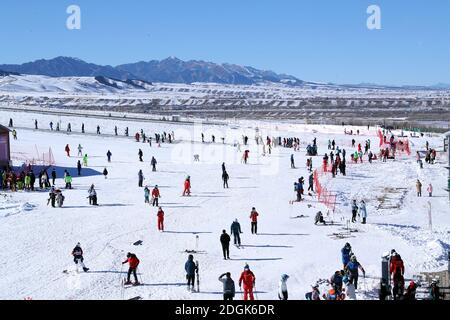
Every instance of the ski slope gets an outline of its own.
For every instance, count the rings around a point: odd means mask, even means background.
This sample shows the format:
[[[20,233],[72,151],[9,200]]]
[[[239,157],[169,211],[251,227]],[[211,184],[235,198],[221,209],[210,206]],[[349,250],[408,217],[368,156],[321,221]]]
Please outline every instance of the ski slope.
[[[54,118],[38,114],[2,112],[1,124],[6,125],[9,118],[14,117],[19,139],[10,141],[14,165],[20,166],[24,158],[34,158],[37,150],[52,149],[58,170],[57,186],[63,188],[62,171],[66,167],[74,177],[73,190],[62,190],[66,198],[63,209],[47,207],[48,192],[0,192],[0,250],[2,257],[0,264],[0,299],[128,299],[137,296],[147,299],[222,299],[222,285],[217,279],[220,274],[229,271],[236,283],[246,262],[256,275],[257,299],[277,299],[277,287],[281,273],[289,274],[288,286],[290,299],[304,299],[304,295],[319,278],[328,278],[342,267],[340,249],[349,241],[367,274],[365,281],[361,276],[357,299],[377,299],[381,255],[395,247],[405,261],[406,279],[422,271],[440,270],[447,267],[447,252],[450,248],[450,218],[447,193],[444,189],[447,182],[446,155],[438,154],[438,163],[419,169],[414,157],[415,151],[424,149],[426,139],[433,148],[442,149],[442,138],[437,136],[412,139],[412,154],[392,161],[357,164],[350,164],[351,138],[359,143],[371,138],[372,150],[379,151],[375,128],[360,128],[361,136],[343,135],[344,127],[249,121],[235,122],[234,129],[224,126],[184,126],[175,124],[126,122],[72,116]],[[305,147],[317,136],[320,156],[313,158],[313,167],[318,168],[330,138],[347,151],[347,176],[322,176],[321,183],[337,194],[337,209],[326,218],[336,223],[330,226],[314,226],[314,216],[319,209],[326,214],[327,209],[313,197],[306,195],[305,202],[289,204],[295,197],[292,184],[301,176],[307,178]],[[160,204],[165,212],[165,233],[157,232],[156,208],[144,203],[143,189],[138,187],[138,169],[144,172],[144,185],[152,187],[157,183],[161,192]],[[256,126],[262,136],[300,137],[301,143],[300,152],[281,147],[273,148],[271,155],[262,156],[262,147],[256,145],[254,139]],[[352,224],[357,231],[348,238],[336,240],[330,234],[344,232],[345,222],[351,217],[350,202],[354,198],[367,201],[368,225]],[[223,260],[219,238],[223,228],[228,231],[235,217],[241,222],[243,248],[230,247],[231,260]],[[201,251],[193,256],[200,264],[200,293],[190,293],[186,291],[184,266],[187,256],[186,249]],[[138,271],[144,285],[125,289],[120,285],[127,269],[121,265],[128,251],[136,253],[141,261]],[[148,134],[165,131],[175,133],[175,143],[158,146],[135,142],[132,136],[142,128]],[[75,132],[84,121],[88,134],[32,130],[34,119],[38,119],[41,127],[47,128],[50,121],[61,121],[61,130],[70,121]],[[75,273],[71,252],[77,242],[81,242],[88,273]],[[90,158],[83,177],[76,177],[76,147],[80,143]],[[243,133],[249,136],[250,159],[247,165],[241,163],[242,152],[238,152],[232,142],[241,140]],[[249,214],[253,205],[259,213],[258,235],[251,235]],[[87,189],[95,183],[100,207],[88,206]],[[184,179],[191,176],[192,197],[181,197]],[[226,162],[230,188],[222,189],[221,163]],[[131,137],[113,137],[114,125],[119,126],[119,135],[127,125]],[[415,181],[419,178],[423,185],[423,198],[415,196]],[[428,200],[432,209],[433,231],[428,227]],[[152,172],[149,162],[153,155],[158,162],[156,172]],[[427,197],[426,189],[429,182],[433,183],[434,197]],[[290,156],[294,152],[297,169],[290,169]],[[96,124],[101,124],[103,136],[94,135]],[[72,156],[68,158],[63,150],[66,144],[70,145]],[[144,163],[138,162],[138,148],[144,151]],[[107,162],[106,153],[110,149],[113,155],[111,164]],[[201,132],[205,133],[207,144],[200,143]],[[110,171],[106,180],[101,173],[105,167]],[[200,162],[193,162],[193,154],[199,154]],[[216,135],[216,144],[209,143],[212,134]],[[132,245],[142,239],[142,246]],[[196,249],[196,234],[200,239]]]

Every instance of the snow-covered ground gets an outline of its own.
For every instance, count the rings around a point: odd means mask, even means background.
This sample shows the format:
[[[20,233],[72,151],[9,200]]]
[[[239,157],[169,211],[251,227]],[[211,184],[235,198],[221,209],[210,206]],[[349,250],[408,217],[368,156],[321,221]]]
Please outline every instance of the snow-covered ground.
[[[58,168],[57,186],[62,188],[61,170],[66,167],[74,175],[73,190],[64,191],[66,198],[64,207],[53,209],[47,206],[48,192],[34,192],[0,193],[0,274],[0,299],[128,299],[139,295],[145,299],[221,299],[221,284],[216,277],[229,270],[236,282],[246,262],[256,275],[257,295],[259,299],[277,299],[277,287],[280,274],[289,274],[288,286],[290,299],[304,299],[304,295],[319,278],[328,278],[341,267],[340,250],[345,242],[350,242],[357,257],[367,272],[366,281],[360,280],[358,299],[376,299],[380,273],[380,256],[395,247],[405,261],[406,279],[422,271],[440,270],[447,267],[447,253],[450,249],[450,217],[447,193],[444,189],[447,182],[446,155],[440,154],[436,165],[424,164],[424,169],[419,169],[414,157],[415,151],[424,149],[426,140],[438,150],[442,150],[442,138],[437,136],[412,139],[412,155],[401,157],[394,161],[347,165],[347,176],[321,177],[321,183],[337,194],[337,209],[326,218],[335,222],[333,226],[315,226],[313,222],[316,211],[328,212],[326,208],[313,197],[307,196],[303,203],[288,204],[294,198],[293,183],[301,176],[307,178],[305,146],[316,136],[318,140],[320,157],[313,157],[313,167],[319,167],[329,139],[335,139],[338,146],[346,148],[348,164],[352,138],[363,144],[366,139],[371,139],[372,149],[378,152],[376,130],[360,127],[360,136],[343,135],[343,127],[248,121],[235,122],[233,128],[222,126],[192,126],[158,123],[124,122],[72,116],[52,119],[45,115],[0,111],[1,124],[6,125],[9,118],[13,117],[18,128],[18,140],[11,140],[14,164],[19,166],[24,159],[36,158],[37,154],[51,148]],[[174,131],[176,142],[158,147],[135,142],[133,138],[93,135],[96,124],[101,124],[103,133],[111,134],[116,124],[121,135],[125,126],[129,126],[131,136],[142,128],[148,134]],[[162,197],[160,204],[165,212],[165,233],[157,232],[156,208],[144,203],[143,189],[138,187],[137,176],[139,169],[143,170],[145,178],[144,185],[159,185]],[[254,139],[256,126],[262,136],[300,137],[301,147],[299,152],[279,147],[274,148],[271,155],[262,156],[262,147],[256,145]],[[368,212],[368,225],[351,225],[358,230],[348,238],[336,240],[332,233],[344,233],[343,226],[350,217],[350,200],[366,200]],[[184,265],[188,254],[183,251],[196,249],[196,235],[200,236],[195,256],[200,266],[201,292],[192,294],[186,291]],[[144,285],[123,290],[120,284],[126,270],[120,265],[128,251],[135,252],[141,261],[139,272]],[[231,246],[231,260],[223,260],[219,238],[223,228],[229,232],[230,224],[236,217],[241,222],[243,249]],[[61,121],[61,130],[70,120],[73,131],[79,131],[80,122],[85,122],[87,134],[42,131],[32,130],[34,119],[38,119],[41,127],[47,129],[49,121]],[[81,243],[89,273],[74,273],[71,251],[77,242]],[[80,143],[89,157],[89,166],[82,177],[76,177],[76,147]],[[247,165],[241,163],[241,155],[232,144],[241,140],[243,133],[249,136],[250,159]],[[251,235],[249,214],[253,205],[259,213],[258,235]],[[92,183],[96,185],[100,207],[92,207],[88,205],[87,190]],[[221,162],[226,163],[230,177],[230,189],[222,189]],[[192,197],[181,197],[183,182],[187,175],[191,175]],[[423,186],[423,198],[415,197],[415,179],[421,179]],[[216,143],[200,143],[201,131],[209,142],[212,133],[216,136]],[[428,228],[428,202],[432,209],[433,231]],[[153,155],[158,161],[157,172],[152,172],[149,163]],[[433,182],[434,194],[430,199],[425,191],[429,182]],[[290,169],[290,156],[294,152],[297,169]],[[68,143],[72,150],[72,157],[67,157],[63,149]],[[139,162],[137,154],[140,147],[144,153],[144,163]],[[113,155],[111,164],[107,162],[106,153],[110,149]],[[200,162],[193,162],[193,154],[200,154]],[[105,179],[101,173],[107,167],[110,175]],[[142,239],[142,246],[132,245]]]

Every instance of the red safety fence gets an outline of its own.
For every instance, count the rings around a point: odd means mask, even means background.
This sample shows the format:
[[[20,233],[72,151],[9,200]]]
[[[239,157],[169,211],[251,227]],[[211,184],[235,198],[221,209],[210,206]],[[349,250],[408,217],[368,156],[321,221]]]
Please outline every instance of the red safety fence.
[[[405,154],[410,155],[411,153],[408,139],[398,139],[398,137],[396,141],[395,139],[393,143],[393,148],[394,152],[403,153],[407,153]],[[377,134],[379,138],[379,146],[384,148],[383,149],[387,148],[391,148],[391,146],[390,141],[385,140],[385,138],[380,129],[379,129]]]
[[[335,211],[336,199],[336,195],[326,189],[326,187],[322,186],[319,179],[319,176],[322,176],[328,172],[317,168],[314,172],[314,186],[317,196],[317,198],[319,202],[324,204],[326,207],[334,212]]]

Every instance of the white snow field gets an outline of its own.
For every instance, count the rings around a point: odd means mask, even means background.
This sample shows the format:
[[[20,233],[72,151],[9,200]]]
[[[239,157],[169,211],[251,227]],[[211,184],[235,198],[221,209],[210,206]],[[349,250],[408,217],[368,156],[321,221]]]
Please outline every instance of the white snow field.
[[[52,117],[26,113],[0,112],[0,123],[6,125],[11,116],[17,125],[18,140],[11,140],[14,165],[19,167],[25,159],[31,159],[51,148],[58,168],[57,186],[63,188],[62,170],[67,167],[74,177],[73,190],[62,190],[66,198],[63,209],[47,207],[48,192],[0,192],[0,299],[129,299],[140,295],[144,299],[221,299],[222,284],[216,278],[229,270],[236,282],[246,262],[256,275],[257,299],[277,299],[277,287],[281,273],[289,274],[288,286],[290,299],[302,299],[319,278],[327,278],[342,268],[340,250],[347,241],[368,274],[359,280],[358,299],[377,299],[382,254],[394,248],[400,253],[405,263],[407,280],[419,272],[440,270],[447,267],[447,253],[450,249],[450,213],[447,193],[444,189],[447,183],[446,154],[438,153],[438,163],[419,169],[414,157],[416,150],[424,150],[426,140],[434,148],[442,150],[443,138],[437,135],[411,139],[412,153],[384,163],[379,161],[350,164],[351,138],[362,144],[367,139],[371,139],[372,150],[379,152],[376,128],[359,127],[345,128],[362,131],[359,136],[344,135],[344,128],[339,126],[301,125],[272,122],[237,122],[235,130],[225,126],[189,126],[170,123],[126,122],[77,117]],[[293,183],[301,176],[308,180],[305,147],[315,136],[318,140],[320,156],[313,158],[313,166],[318,168],[327,149],[327,139],[335,139],[338,145],[347,151],[347,176],[338,175],[333,179],[330,175],[321,177],[321,183],[337,195],[336,213],[330,212],[326,219],[335,221],[334,225],[314,226],[314,217],[317,211],[327,212],[327,208],[314,197],[306,195],[305,202],[289,204],[295,198]],[[143,189],[138,187],[137,175],[140,168],[144,171],[144,185],[159,185],[162,197],[159,202],[165,212],[165,233],[157,232],[156,208],[144,203]],[[300,137],[301,151],[279,147],[273,148],[270,155],[262,156],[262,147],[254,144],[255,126],[262,136]],[[360,222],[350,226],[359,231],[351,233],[351,238],[337,239],[329,235],[344,232],[345,222],[351,217],[350,202],[353,198],[367,202],[368,223],[362,226]],[[219,238],[223,228],[229,233],[231,222],[238,218],[242,228],[242,250],[231,245],[230,260],[223,260]],[[200,293],[190,293],[186,291],[184,266],[187,256],[186,249],[201,251],[193,256],[200,264]],[[141,262],[139,272],[143,285],[124,289],[120,286],[127,268],[121,264],[128,251],[136,253]],[[158,146],[135,142],[132,136],[142,128],[148,134],[165,131],[175,133],[175,143]],[[75,272],[71,251],[77,242],[81,243],[89,273]],[[73,133],[32,130],[34,119],[38,119],[41,127],[47,129],[49,121],[61,121],[61,130],[71,121]],[[247,165],[241,163],[241,155],[232,144],[237,139],[240,143],[243,133],[249,136],[250,159]],[[88,168],[83,169],[83,177],[76,177],[76,147],[80,143],[89,157]],[[259,213],[258,235],[251,235],[249,214],[253,205]],[[98,194],[99,207],[88,206],[87,189],[94,183]],[[187,175],[191,177],[192,197],[181,197],[183,182]],[[223,189],[221,177],[221,163],[226,162],[230,188]],[[415,179],[420,179],[423,185],[423,198],[415,195]],[[149,162],[153,155],[158,162],[156,172],[152,172]],[[426,191],[429,181],[434,185],[433,197],[428,197]],[[290,156],[294,152],[297,169],[290,169]],[[88,134],[77,133],[81,122],[85,123]],[[96,124],[101,124],[103,136],[94,135]],[[432,209],[432,231],[429,227],[428,202]],[[64,151],[65,144],[71,145],[71,158],[67,157]],[[144,163],[139,162],[137,154],[140,147],[144,153]],[[130,138],[123,137],[124,126],[130,126]],[[111,164],[107,162],[106,153],[110,149],[113,155]],[[111,135],[116,124],[119,128],[119,138]],[[201,132],[205,132],[207,143],[199,143]],[[101,173],[105,167],[110,171],[106,180]],[[199,154],[201,162],[193,162],[193,154]],[[209,143],[213,131],[216,137],[216,144]],[[142,245],[132,245],[142,239]],[[196,234],[200,239],[196,248]],[[226,137],[224,146],[220,137]],[[242,299],[240,291],[235,298]]]

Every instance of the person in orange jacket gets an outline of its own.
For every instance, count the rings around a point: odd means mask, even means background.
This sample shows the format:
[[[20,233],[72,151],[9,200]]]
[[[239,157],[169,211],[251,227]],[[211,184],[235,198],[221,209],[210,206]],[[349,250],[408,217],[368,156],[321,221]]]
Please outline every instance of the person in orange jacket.
[[[253,289],[255,285],[255,282],[256,278],[252,271],[250,269],[247,263],[244,268],[244,270],[241,274],[239,281],[239,287],[241,288],[243,282],[244,296],[244,300],[248,300],[249,297],[251,299],[249,300],[254,300]]]
[[[68,157],[70,157],[70,148],[68,144],[65,146],[65,152],[66,152]]]
[[[402,259],[400,255],[393,249],[391,252],[390,267],[390,274],[394,274],[398,267],[400,269],[401,275],[404,275],[404,264]]]
[[[137,273],[136,271],[138,266],[140,262],[136,255],[132,253],[128,252],[127,255],[127,260],[126,260],[121,264],[129,263],[129,268],[127,276],[127,281],[123,284],[128,285],[126,284],[131,284],[130,277],[133,272],[135,283],[132,285],[139,285],[139,282],[137,277]]]
[[[191,186],[190,181],[190,176],[188,176],[185,181],[184,183],[184,187],[183,196],[188,195],[186,196],[190,196],[190,190]]]
[[[164,231],[164,212],[160,206],[157,213],[157,218],[158,230],[160,231]]]
[[[159,206],[158,201],[158,200],[161,196],[160,197],[160,192],[158,188],[158,185],[155,185],[154,189],[152,191],[152,205],[155,206]]]
[[[257,218],[259,215],[255,208],[254,206],[250,214],[251,224],[251,230],[252,234],[257,234]]]

